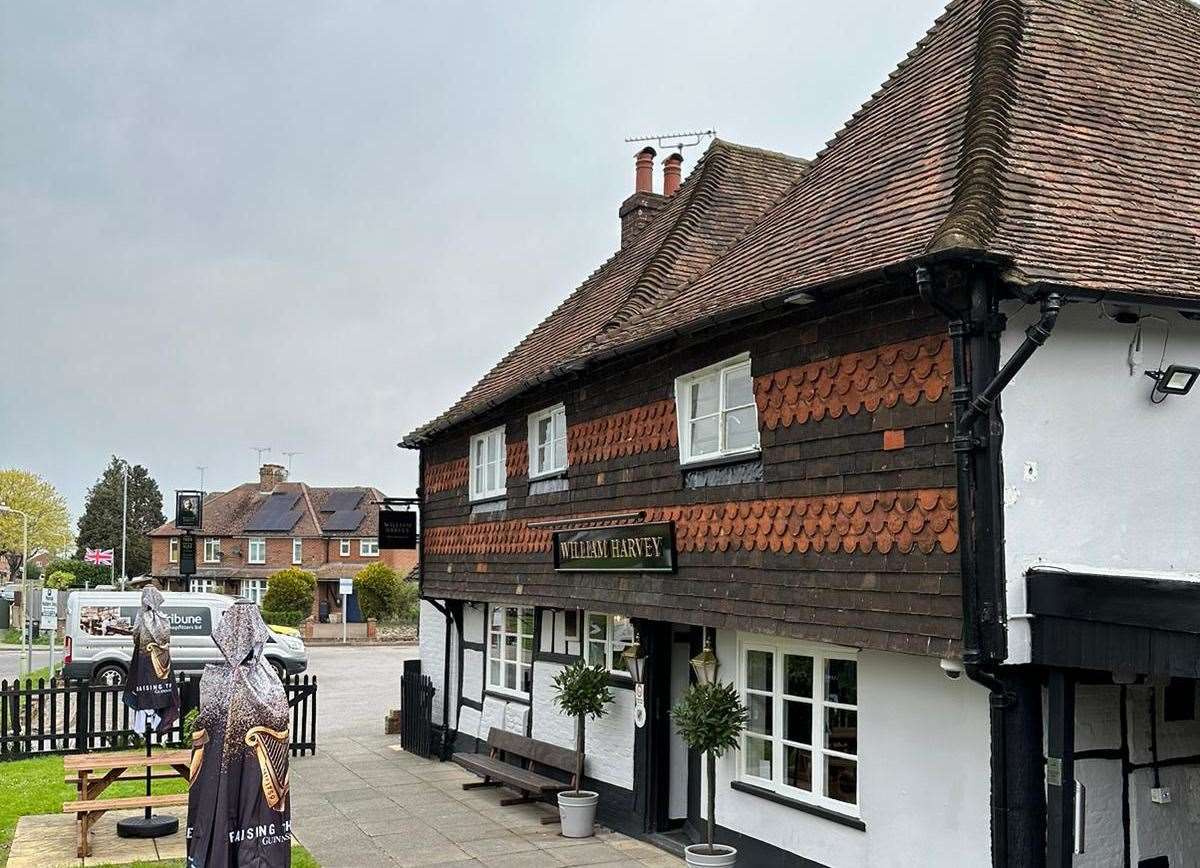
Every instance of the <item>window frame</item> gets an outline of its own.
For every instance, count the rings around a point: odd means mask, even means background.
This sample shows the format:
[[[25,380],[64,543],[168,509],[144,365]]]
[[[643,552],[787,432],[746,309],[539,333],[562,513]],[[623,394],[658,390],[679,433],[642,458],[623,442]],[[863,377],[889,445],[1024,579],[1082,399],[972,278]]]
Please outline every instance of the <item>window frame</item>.
[[[189,580],[189,592],[194,593],[216,593],[217,584],[217,580],[212,578],[203,578],[191,577]]]
[[[533,655],[536,648],[536,607],[505,604],[489,604],[485,612],[485,642],[484,683],[486,692],[531,701]],[[506,628],[507,614],[501,616],[500,630],[496,631],[493,614],[495,610],[517,609],[517,633],[509,632]],[[492,635],[498,635],[501,652],[499,663],[499,685],[492,681],[492,665],[493,660]],[[517,660],[504,660],[503,650],[505,639],[510,636],[516,637]],[[515,688],[505,687],[505,673],[509,667],[515,667]],[[522,639],[529,638],[531,642],[528,663],[521,661]],[[529,634],[522,633],[523,616],[524,611],[529,615]],[[528,671],[530,688],[527,692],[520,687],[524,684],[523,670]]]
[[[566,472],[569,464],[568,445],[568,434],[566,420],[565,404],[560,403],[528,415],[527,423],[528,459],[528,477],[531,481],[560,475]],[[538,456],[541,445],[537,440],[539,422],[550,418],[550,440],[547,446],[553,463],[554,447],[558,440],[554,433],[554,421],[556,417],[562,417],[562,430],[563,462],[561,466],[554,465],[544,469],[538,468]]]
[[[180,555],[180,538],[175,536],[169,537],[168,550],[168,563],[179,563]]]
[[[501,425],[471,436],[469,443],[468,466],[468,480],[469,500],[473,502],[497,499],[505,496],[507,480],[506,475],[506,437],[505,426]],[[498,436],[497,487],[492,489],[477,489],[476,484],[476,469],[475,462],[476,444],[482,442],[485,450],[484,467],[489,463],[486,459],[487,444],[489,439]]]
[[[339,539],[339,557],[351,557],[351,539]]]
[[[203,563],[219,563],[221,554],[220,549],[220,537],[205,537],[203,551]],[[212,557],[210,557],[210,544],[214,544],[213,547]]]
[[[267,542],[265,537],[247,537],[247,547],[246,560],[247,564],[258,565],[264,565],[267,561]],[[262,556],[261,560],[254,559],[253,552],[255,544],[261,544],[262,548]]]
[[[614,637],[614,618],[624,618],[633,630],[632,619],[628,616],[604,612],[586,611],[580,626],[580,646],[582,659],[592,666],[590,650],[592,645],[602,644],[604,648],[605,669],[612,676],[631,679],[632,675],[624,665],[614,669],[611,663],[618,644],[622,652],[632,642],[618,642]],[[591,638],[590,623],[593,617],[605,617],[605,638],[601,640]]]
[[[361,538],[359,541],[359,557],[379,557],[378,539]]]
[[[263,599],[267,591],[269,581],[265,578],[244,578],[240,580],[239,589],[239,595],[244,598],[250,600],[261,608]],[[258,590],[257,597],[247,593],[247,584],[262,585]]]
[[[294,565],[298,565],[303,563],[303,542],[302,538],[294,538],[292,540],[292,548],[291,563]]]
[[[750,353],[746,352],[677,377],[674,385],[678,433],[680,464],[684,466],[722,460],[734,456],[752,456],[761,453],[761,433],[757,412],[757,404],[753,394],[753,377]],[[753,445],[736,449],[725,448],[726,428],[725,420],[728,414],[748,407],[754,410],[755,441]],[[713,413],[698,417],[691,416],[687,392],[692,384],[715,376],[717,383],[717,410]],[[694,453],[689,435],[692,424],[695,420],[715,417],[717,421],[717,450],[698,454]],[[725,407],[727,372],[744,366],[750,381],[751,403]]]
[[[749,708],[748,691],[762,696],[764,691],[747,687],[747,651],[772,653],[772,734],[765,737],[746,728],[741,735],[734,780],[809,805],[851,818],[861,819],[861,744],[856,744],[856,753],[850,754],[825,747],[825,711],[830,708],[854,711],[856,718],[856,740],[861,732],[861,709],[859,655],[856,650],[835,646],[820,646],[784,640],[775,641],[767,637],[738,636],[736,686],[740,700]],[[855,803],[848,803],[824,794],[828,756],[850,759],[855,763]],[[855,703],[839,703],[825,699],[827,664],[831,659],[855,663]],[[785,669],[782,658],[786,655],[812,658],[813,664],[813,697],[796,697],[784,692]],[[785,697],[796,700],[808,700],[812,709],[810,742],[806,745],[786,739],[784,732]],[[785,745],[798,747],[809,752],[812,758],[812,792],[785,784]],[[747,739],[768,740],[772,746],[772,778],[768,779],[746,772]]]

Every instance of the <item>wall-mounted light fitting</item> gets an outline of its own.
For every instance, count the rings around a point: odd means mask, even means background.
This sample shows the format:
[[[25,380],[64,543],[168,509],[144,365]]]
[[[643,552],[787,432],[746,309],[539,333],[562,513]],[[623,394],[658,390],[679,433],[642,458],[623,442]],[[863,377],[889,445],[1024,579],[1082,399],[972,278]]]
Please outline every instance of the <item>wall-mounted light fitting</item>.
[[[1168,395],[1185,395],[1190,392],[1200,374],[1200,368],[1173,364],[1162,370],[1145,372],[1146,375],[1155,381],[1150,395],[1152,403],[1161,403]]]
[[[697,680],[701,684],[716,684],[719,662],[713,650],[706,628],[701,628],[705,630],[704,648],[700,653],[691,659],[690,663]]]
[[[647,658],[641,655],[640,644],[635,633],[634,641],[623,650],[621,657],[635,684],[644,684],[645,668]]]

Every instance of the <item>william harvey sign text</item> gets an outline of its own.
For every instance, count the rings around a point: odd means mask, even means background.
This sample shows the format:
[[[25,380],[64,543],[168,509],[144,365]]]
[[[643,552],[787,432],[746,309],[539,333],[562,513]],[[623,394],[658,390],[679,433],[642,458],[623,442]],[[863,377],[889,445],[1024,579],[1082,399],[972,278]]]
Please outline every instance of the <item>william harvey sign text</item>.
[[[669,522],[554,532],[553,539],[555,569],[577,571],[659,571],[674,572],[675,566],[673,524]]]

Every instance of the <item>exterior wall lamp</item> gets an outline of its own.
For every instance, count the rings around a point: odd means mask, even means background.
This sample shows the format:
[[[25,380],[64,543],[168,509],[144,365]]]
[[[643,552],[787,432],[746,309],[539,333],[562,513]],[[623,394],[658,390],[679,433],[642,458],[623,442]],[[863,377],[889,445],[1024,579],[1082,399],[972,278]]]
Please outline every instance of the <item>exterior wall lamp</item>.
[[[1170,395],[1187,395],[1200,375],[1200,368],[1173,364],[1162,370],[1145,372],[1146,375],[1155,381],[1151,392],[1150,399],[1152,403],[1160,403]]]
[[[707,685],[715,684],[717,680],[717,672],[720,664],[717,657],[712,649],[711,640],[705,628],[705,638],[703,650],[695,657],[690,660],[690,664],[699,683]]]
[[[629,672],[634,683],[638,685],[644,684],[645,668],[648,657],[642,656],[639,642],[635,633],[634,641],[624,649],[621,656],[625,666]]]

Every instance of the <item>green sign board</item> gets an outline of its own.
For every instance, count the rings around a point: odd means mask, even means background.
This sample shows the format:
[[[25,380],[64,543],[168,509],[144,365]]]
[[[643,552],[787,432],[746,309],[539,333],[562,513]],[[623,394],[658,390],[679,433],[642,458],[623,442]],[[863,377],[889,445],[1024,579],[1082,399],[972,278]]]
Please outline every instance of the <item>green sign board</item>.
[[[553,534],[554,564],[556,570],[573,571],[674,572],[676,567],[673,523],[665,522],[597,528],[558,531]]]

